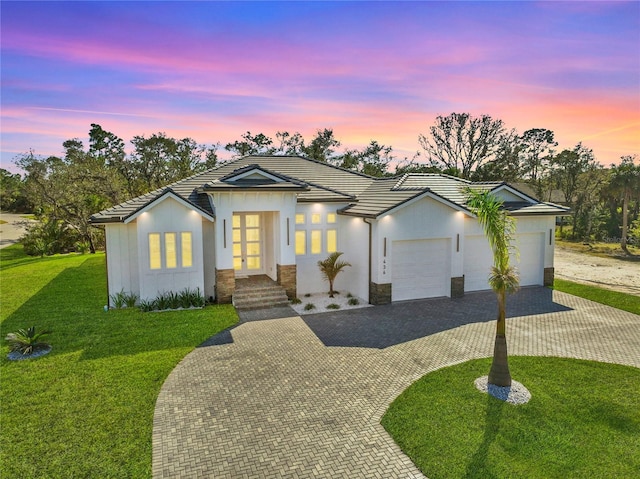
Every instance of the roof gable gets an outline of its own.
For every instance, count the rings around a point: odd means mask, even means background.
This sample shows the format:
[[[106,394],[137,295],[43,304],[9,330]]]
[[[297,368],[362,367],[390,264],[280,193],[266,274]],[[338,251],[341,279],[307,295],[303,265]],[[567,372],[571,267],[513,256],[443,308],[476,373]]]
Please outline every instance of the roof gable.
[[[170,198],[174,200],[186,208],[196,212],[210,221],[214,220],[213,216],[198,207],[175,193],[171,188],[166,188],[163,192],[124,218],[122,223],[127,224],[133,221],[143,213],[152,209],[159,204]]]

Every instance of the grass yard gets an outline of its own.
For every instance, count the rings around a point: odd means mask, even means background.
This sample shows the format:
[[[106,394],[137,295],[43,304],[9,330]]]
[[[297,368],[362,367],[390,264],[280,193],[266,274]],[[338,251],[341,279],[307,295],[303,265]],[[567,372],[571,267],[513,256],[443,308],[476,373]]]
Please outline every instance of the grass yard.
[[[640,369],[626,366],[568,359],[540,357],[511,357],[510,364],[513,378],[526,386],[533,395],[529,404],[514,406],[477,391],[473,383],[476,378],[488,374],[491,359],[474,360],[427,374],[402,393],[391,405],[382,419],[383,426],[425,475],[431,479],[464,478],[626,478],[636,477],[640,468]]]
[[[553,288],[557,290],[603,304],[632,313],[640,315],[640,297],[629,294],[577,283],[559,279],[555,279]]]
[[[69,477],[142,478],[151,476],[152,424],[155,401],[165,379],[178,362],[191,350],[210,336],[234,324],[238,320],[235,310],[229,305],[180,312],[142,313],[135,309],[103,312],[106,301],[105,255],[61,255],[39,259],[25,256],[19,244],[0,250],[1,335],[34,325],[39,329],[50,329],[54,332],[46,339],[54,347],[51,353],[41,358],[12,362],[5,359],[8,349],[4,341],[0,350],[2,424],[0,430],[0,476],[51,478]]]

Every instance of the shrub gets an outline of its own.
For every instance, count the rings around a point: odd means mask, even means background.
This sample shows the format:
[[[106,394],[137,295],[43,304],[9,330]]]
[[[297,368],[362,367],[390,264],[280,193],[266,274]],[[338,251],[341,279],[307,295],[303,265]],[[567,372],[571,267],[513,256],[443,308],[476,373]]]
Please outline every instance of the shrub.
[[[346,296],[348,298],[352,298],[353,296],[349,291]]]
[[[138,305],[140,310],[144,312],[149,312],[157,309],[157,305],[155,300],[140,300],[139,305]]]
[[[141,300],[138,305],[143,312],[158,310],[167,310],[183,308],[188,309],[193,307],[198,308],[204,307],[206,301],[199,288],[193,289],[187,288],[177,293],[175,292],[163,292],[158,297],[153,300]]]
[[[51,331],[45,330],[36,333],[35,326],[34,326],[27,329],[20,329],[14,333],[9,333],[5,338],[9,345],[10,350],[21,353],[23,355],[30,355],[40,350],[46,349],[51,346],[47,343],[40,340],[45,336],[51,334]]]
[[[335,310],[340,309],[340,305],[339,305],[335,303],[332,303],[328,305],[327,304],[326,309],[330,309]]]
[[[25,253],[32,256],[39,256],[52,255],[58,253],[65,253],[73,250],[72,245],[77,241],[77,235],[72,231],[61,221],[49,218],[45,218],[40,222],[32,223],[27,226],[27,232],[20,240],[24,247]]]
[[[111,302],[114,308],[119,309],[126,307],[134,307],[138,301],[138,296],[134,293],[126,293],[123,288],[121,291],[110,296]]]
[[[358,299],[354,297],[350,297],[349,301],[348,299],[348,304],[352,306],[359,305],[359,301]]]
[[[295,305],[303,303],[302,302],[302,300],[296,297],[291,300],[290,299],[291,304],[295,304]]]
[[[86,254],[90,251],[90,246],[89,242],[85,241],[79,241],[75,243],[74,248],[75,252],[82,254]]]
[[[304,309],[305,311],[309,311],[314,309],[316,308],[314,304],[312,303],[307,303],[304,307]]]

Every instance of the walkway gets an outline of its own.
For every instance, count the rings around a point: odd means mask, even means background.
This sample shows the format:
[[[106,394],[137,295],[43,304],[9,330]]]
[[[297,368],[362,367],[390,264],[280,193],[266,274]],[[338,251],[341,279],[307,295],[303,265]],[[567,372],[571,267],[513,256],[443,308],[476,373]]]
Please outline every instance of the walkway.
[[[493,293],[475,293],[459,300],[441,299],[400,303],[388,306],[310,316],[244,322],[189,354],[170,375],[160,392],[155,413],[153,439],[153,474],[155,478],[181,477],[250,478],[414,478],[423,477],[378,423],[390,402],[412,382],[430,371],[467,360],[491,355],[494,327],[495,300]],[[640,320],[638,316],[544,288],[528,288],[509,298],[508,338],[511,355],[543,355],[573,357],[640,366]]]

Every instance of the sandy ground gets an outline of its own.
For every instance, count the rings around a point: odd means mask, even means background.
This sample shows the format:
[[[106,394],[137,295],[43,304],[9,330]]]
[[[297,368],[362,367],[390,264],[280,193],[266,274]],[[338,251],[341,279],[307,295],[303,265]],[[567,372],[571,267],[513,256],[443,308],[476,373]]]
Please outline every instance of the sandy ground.
[[[594,256],[576,252],[556,246],[555,255],[555,276],[558,278],[632,294],[640,296],[640,261],[629,261],[620,259]]]
[[[0,212],[0,219],[7,222],[6,224],[0,224],[0,248],[6,247],[17,242],[22,235],[26,232],[25,225],[28,221],[19,214],[15,214]]]

